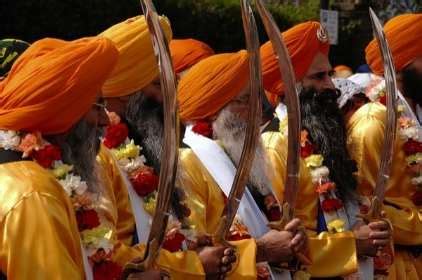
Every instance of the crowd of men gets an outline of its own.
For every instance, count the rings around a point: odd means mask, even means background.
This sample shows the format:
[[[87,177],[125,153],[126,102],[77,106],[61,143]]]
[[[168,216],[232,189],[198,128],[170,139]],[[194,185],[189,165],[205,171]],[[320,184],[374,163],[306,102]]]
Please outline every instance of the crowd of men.
[[[173,39],[170,22],[164,15],[158,19],[168,42],[178,83],[177,89],[178,111],[182,128],[175,190],[171,200],[171,211],[165,239],[152,267],[129,274],[129,279],[277,279],[378,279],[422,279],[422,129],[422,14],[404,14],[391,19],[383,27],[392,53],[400,96],[399,117],[391,171],[382,206],[382,218],[367,221],[364,215],[369,210],[379,171],[386,124],[384,65],[377,41],[371,41],[365,49],[366,61],[373,73],[335,79],[328,56],[330,47],[327,34],[318,21],[303,22],[280,34],[289,53],[298,87],[302,129],[299,186],[294,218],[280,229],[271,229],[266,224],[281,220],[288,152],[288,123],[284,101],[285,89],[272,43],[267,41],[260,48],[263,84],[267,98],[275,113],[262,119],[262,132],[248,179],[245,208],[241,206],[224,244],[215,243],[213,238],[223,214],[232,181],[240,160],[248,121],[249,79],[249,53],[243,49],[232,53],[216,53],[206,44],[194,39]],[[141,259],[144,254],[157,198],[164,128],[159,70],[145,16],[138,16],[112,26],[97,36],[70,41],[47,38],[29,44],[12,38],[0,41],[0,269],[3,279],[121,279],[125,264]]]

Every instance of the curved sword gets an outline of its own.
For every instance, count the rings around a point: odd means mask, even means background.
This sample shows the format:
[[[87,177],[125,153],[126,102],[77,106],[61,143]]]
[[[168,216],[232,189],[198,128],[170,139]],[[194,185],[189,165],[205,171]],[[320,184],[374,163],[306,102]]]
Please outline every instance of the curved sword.
[[[167,224],[169,216],[170,201],[174,188],[177,168],[178,158],[179,123],[177,111],[176,81],[175,77],[167,40],[161,27],[157,13],[151,0],[142,0],[141,4],[148,26],[149,31],[151,35],[154,49],[157,59],[160,72],[160,76],[161,88],[163,96],[164,126],[164,141],[161,156],[161,164],[157,200],[155,211],[143,260],[141,263],[130,263],[126,265],[124,273],[126,277],[131,273],[138,271],[143,271],[151,267],[158,254],[160,248],[165,237]]]
[[[240,0],[242,15],[243,27],[245,34],[247,49],[249,57],[250,81],[249,109],[248,112],[248,123],[241,156],[237,169],[233,184],[223,213],[225,213],[218,226],[215,236],[217,242],[225,243],[225,238],[229,231],[236,214],[247,184],[252,163],[254,159],[256,148],[259,142],[260,132],[260,126],[262,111],[261,104],[263,92],[261,66],[259,50],[259,39],[255,21],[249,0]]]
[[[377,40],[383,60],[384,68],[384,74],[386,86],[387,112],[386,128],[384,132],[384,143],[382,148],[380,166],[373,197],[370,211],[366,217],[368,221],[381,218],[381,209],[384,198],[387,185],[391,170],[394,145],[396,137],[397,119],[397,103],[398,97],[395,70],[392,55],[381,24],[378,18],[372,9],[370,7],[369,9],[374,35]]]

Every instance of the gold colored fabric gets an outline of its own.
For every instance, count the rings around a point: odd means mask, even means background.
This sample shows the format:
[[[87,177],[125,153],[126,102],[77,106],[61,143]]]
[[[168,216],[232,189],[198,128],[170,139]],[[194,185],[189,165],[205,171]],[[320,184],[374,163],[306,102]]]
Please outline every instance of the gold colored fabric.
[[[357,161],[358,169],[359,191],[362,195],[371,196],[374,189],[378,173],[384,136],[386,113],[385,107],[379,103],[368,103],[355,112],[347,123],[348,145],[352,158]],[[395,244],[406,245],[422,245],[422,208],[415,206],[409,196],[415,191],[415,186],[411,184],[411,177],[406,168],[405,154],[402,148],[403,140],[398,137],[394,147],[393,163],[389,182],[386,189],[384,210],[392,223],[394,230],[393,235]],[[396,256],[393,271],[407,271],[403,265],[403,260],[411,261],[411,259],[405,257],[401,258]],[[397,279],[406,279],[404,274],[400,274],[402,278],[398,277]]]
[[[319,199],[312,183],[310,172],[301,159],[299,186],[299,190],[297,204],[295,209],[297,217],[301,219],[308,232],[310,249],[310,253],[312,265],[307,268],[313,277],[327,277],[344,276],[357,271],[358,267],[355,239],[353,233],[348,231],[347,232],[334,234],[325,232],[317,235],[316,231]],[[268,132],[263,134],[262,138],[270,161],[272,165],[274,178],[272,177],[273,187],[280,201],[283,201],[284,183],[284,178],[286,170],[287,154],[287,138],[279,132]]]
[[[119,56],[117,64],[113,71],[103,86],[103,97],[120,97],[130,95],[135,93],[151,83],[154,79],[158,77],[159,71],[157,61],[154,53],[151,36],[144,16],[138,16],[126,20],[110,27],[99,35],[110,39],[115,45],[119,52]],[[172,32],[169,20],[164,16],[159,17],[162,29],[167,40],[170,41],[172,37]]]
[[[122,266],[135,258],[142,257],[144,253],[145,248],[144,244],[134,246],[130,246],[132,242],[132,238],[135,231],[134,226],[135,224],[125,183],[113,157],[109,150],[102,145],[97,159],[102,180],[103,191],[101,201],[102,214],[107,218],[109,225],[114,231],[113,235],[115,247],[114,260]],[[169,272],[172,279],[200,279],[204,274],[201,262],[195,252],[171,253],[165,250],[160,250],[160,254],[157,260],[157,265],[161,268]]]
[[[2,164],[0,166],[0,270],[10,280],[37,280],[60,279],[64,280],[73,279],[84,279],[85,277],[82,261],[79,232],[72,205],[67,195],[53,176],[37,164],[31,161],[24,161]]]

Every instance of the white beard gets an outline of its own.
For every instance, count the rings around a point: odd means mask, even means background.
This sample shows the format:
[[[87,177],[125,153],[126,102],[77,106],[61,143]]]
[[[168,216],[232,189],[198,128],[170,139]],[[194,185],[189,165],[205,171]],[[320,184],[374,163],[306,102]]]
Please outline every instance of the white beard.
[[[236,166],[239,164],[240,159],[243,147],[243,143],[245,138],[247,123],[240,118],[226,107],[221,110],[213,124],[213,132],[216,139],[220,140],[225,150]],[[271,193],[271,184],[269,174],[272,170],[269,164],[264,147],[260,139],[255,152],[255,156],[249,177],[249,182],[264,196],[265,196]]]

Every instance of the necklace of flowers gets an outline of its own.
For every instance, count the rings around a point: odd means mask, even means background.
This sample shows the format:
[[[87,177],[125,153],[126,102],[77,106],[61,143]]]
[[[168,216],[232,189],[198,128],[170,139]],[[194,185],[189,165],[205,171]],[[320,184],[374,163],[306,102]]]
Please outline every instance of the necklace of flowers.
[[[336,184],[328,178],[330,173],[329,168],[323,165],[324,158],[321,154],[313,153],[316,151],[316,147],[311,142],[309,138],[309,132],[306,130],[302,130],[301,135],[301,157],[304,161],[307,168],[309,168],[313,184],[314,184],[316,193],[319,195],[320,206],[324,214],[328,231],[334,233],[344,232],[346,223],[337,213],[337,211],[344,211],[344,206],[342,201],[338,197],[336,193]]]
[[[66,164],[62,161],[61,151],[59,147],[52,144],[43,139],[41,133],[21,133],[9,130],[0,130],[0,147],[6,150],[11,150],[23,153],[21,158],[29,158],[36,162],[41,166],[51,172],[55,177],[71,200],[74,209],[82,244],[88,257],[89,262],[92,268],[94,279],[119,279],[122,272],[122,268],[112,260],[113,248],[114,246],[111,241],[112,230],[107,226],[104,218],[97,212],[96,197],[93,193],[89,192],[87,183],[73,171],[73,166]]]
[[[115,112],[108,112],[110,124],[106,129],[104,137],[102,141],[105,146],[110,149],[117,160],[119,165],[128,177],[135,191],[143,201],[143,206],[146,212],[152,216],[154,213],[158,191],[159,177],[153,168],[147,165],[145,156],[141,154],[142,147],[136,144],[133,139],[128,138],[129,132],[128,127]],[[162,245],[163,248],[171,252],[189,249],[195,246],[195,241],[193,229],[188,220],[191,212],[186,203],[186,196],[183,190],[176,187],[176,190],[179,201],[178,207],[181,214],[178,218],[182,217],[181,222],[171,216],[169,222],[165,240]]]

